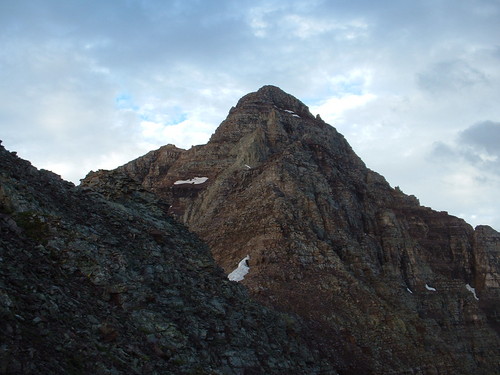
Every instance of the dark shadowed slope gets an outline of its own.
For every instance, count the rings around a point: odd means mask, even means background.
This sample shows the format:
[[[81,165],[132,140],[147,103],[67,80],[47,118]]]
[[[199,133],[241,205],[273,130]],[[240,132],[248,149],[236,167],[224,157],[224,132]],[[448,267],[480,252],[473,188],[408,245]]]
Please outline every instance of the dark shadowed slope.
[[[244,287],[228,280],[213,260],[206,246],[179,224],[165,214],[165,204],[125,175],[116,175],[102,182],[100,193],[84,187],[76,187],[48,171],[40,171],[0,146],[0,374],[178,374],[336,374],[331,365],[322,360],[323,356],[306,341],[300,321],[288,315],[280,314],[251,301]]]

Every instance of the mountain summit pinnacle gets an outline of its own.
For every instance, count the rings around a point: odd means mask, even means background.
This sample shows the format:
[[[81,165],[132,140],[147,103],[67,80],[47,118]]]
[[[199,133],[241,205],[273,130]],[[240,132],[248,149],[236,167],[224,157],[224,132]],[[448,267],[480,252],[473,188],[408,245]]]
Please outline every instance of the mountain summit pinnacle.
[[[312,117],[307,106],[295,97],[285,92],[277,86],[267,85],[262,87],[257,91],[246,95],[240,99],[236,107],[237,108],[246,107],[250,105],[255,105],[270,104],[279,109],[282,110],[292,111],[298,115],[303,116]]]
[[[290,144],[306,134],[314,132],[313,128],[322,131],[326,125],[323,121],[313,116],[306,105],[296,98],[275,86],[267,85],[254,92],[247,94],[239,100],[236,106],[231,109],[227,118],[221,124],[211,138],[209,143],[239,142],[250,134],[254,134],[253,138],[257,143],[265,141],[265,148],[273,152],[279,147]],[[303,127],[311,127],[306,132]]]
[[[93,173],[82,184],[98,189],[103,186],[108,189],[106,174],[126,174],[147,189],[159,195],[170,204],[169,212],[207,242],[217,263],[229,274],[248,255],[247,273],[239,281],[246,286],[254,298],[268,305],[300,316],[312,334],[327,350],[323,357],[341,365],[343,374],[497,374],[500,345],[498,330],[500,326],[500,234],[489,227],[473,228],[462,219],[421,206],[416,198],[391,187],[382,176],[368,169],[341,134],[318,118],[313,117],[305,104],[274,86],[266,86],[241,98],[207,143],[187,150],[161,148],[110,172]]]

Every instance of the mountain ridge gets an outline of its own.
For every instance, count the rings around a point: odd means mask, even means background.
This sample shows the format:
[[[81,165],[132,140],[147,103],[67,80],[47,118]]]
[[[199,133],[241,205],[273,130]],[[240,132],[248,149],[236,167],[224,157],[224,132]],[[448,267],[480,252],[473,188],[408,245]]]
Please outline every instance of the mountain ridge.
[[[268,373],[336,374],[336,364],[324,360],[321,349],[310,338],[297,317],[277,312],[253,301],[244,287],[228,280],[211,256],[207,246],[181,224],[166,215],[167,205],[124,174],[114,174],[101,179],[99,190],[75,186],[51,172],[38,169],[0,146],[0,374],[193,374],[234,375]]]
[[[84,186],[98,187],[102,175],[124,172],[144,187],[165,199],[170,205],[169,211],[207,242],[216,261],[229,274],[248,253],[250,270],[241,282],[249,288],[251,295],[264,304],[299,315],[317,329],[321,338],[353,357],[351,363],[363,361],[370,374],[388,373],[496,373],[499,355],[498,321],[500,289],[498,232],[486,226],[478,226],[476,231],[462,219],[421,206],[416,198],[391,187],[382,176],[368,169],[340,133],[310,112],[298,99],[273,86],[265,86],[241,98],[206,144],[172,154],[172,149],[157,150],[155,159],[137,159],[113,171],[94,172],[81,182]],[[176,183],[194,178],[206,177],[203,183]],[[478,302],[467,287],[474,288],[479,298]],[[451,327],[460,327],[457,333]]]
[[[241,98],[206,144],[184,150],[168,144],[114,170],[90,172],[78,187],[48,171],[40,170],[0,146],[0,372],[10,374],[53,373],[250,374],[497,374],[500,355],[500,234],[488,225],[473,228],[462,219],[421,206],[418,199],[390,186],[382,175],[368,169],[337,130],[309,112],[307,106],[275,86],[266,86]],[[227,275],[241,265],[236,282],[228,280]]]

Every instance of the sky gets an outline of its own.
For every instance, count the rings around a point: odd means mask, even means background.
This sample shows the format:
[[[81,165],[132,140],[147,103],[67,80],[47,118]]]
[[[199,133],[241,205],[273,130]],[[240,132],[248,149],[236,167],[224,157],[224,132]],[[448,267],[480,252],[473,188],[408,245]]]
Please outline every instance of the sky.
[[[383,175],[392,186],[398,186],[407,194],[415,195],[423,205],[461,217],[472,225],[485,224],[500,229],[500,0],[382,0],[378,1],[302,0],[4,0],[0,1],[0,138],[6,148],[40,168],[48,169],[77,184],[91,170],[114,168],[168,143],[184,148],[205,143],[240,97],[267,84],[276,85],[304,102],[312,111],[341,132],[369,168]]]

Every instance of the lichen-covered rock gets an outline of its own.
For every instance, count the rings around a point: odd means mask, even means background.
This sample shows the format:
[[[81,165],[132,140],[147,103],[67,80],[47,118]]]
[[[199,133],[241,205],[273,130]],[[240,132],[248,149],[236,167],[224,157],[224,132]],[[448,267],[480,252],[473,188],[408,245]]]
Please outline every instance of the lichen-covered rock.
[[[368,169],[341,135],[332,127],[312,115],[303,103],[274,86],[267,86],[241,99],[206,144],[171,155],[166,166],[159,159],[166,149],[157,150],[155,158],[140,158],[110,173],[123,172],[149,190],[158,194],[170,204],[170,213],[180,219],[208,243],[215,259],[229,274],[248,253],[250,270],[243,281],[253,296],[266,304],[302,316],[309,329],[328,350],[326,357],[338,363],[344,373],[405,374],[496,374],[499,368],[500,346],[498,327],[499,234],[490,228],[479,227],[475,230],[461,219],[420,206],[417,199],[389,186],[383,177]],[[175,185],[175,181],[207,177],[204,183]],[[475,295],[467,288],[475,288]]]
[[[168,206],[123,173],[105,174],[98,171],[90,177],[86,187],[77,187],[46,171],[41,171],[0,147],[0,374],[179,374],[336,374],[333,364],[324,360],[320,347],[314,343],[298,318],[262,306],[251,300],[243,286],[229,280],[215,263],[206,245],[166,214]],[[92,186],[92,176],[101,182]]]

